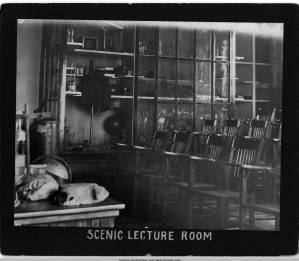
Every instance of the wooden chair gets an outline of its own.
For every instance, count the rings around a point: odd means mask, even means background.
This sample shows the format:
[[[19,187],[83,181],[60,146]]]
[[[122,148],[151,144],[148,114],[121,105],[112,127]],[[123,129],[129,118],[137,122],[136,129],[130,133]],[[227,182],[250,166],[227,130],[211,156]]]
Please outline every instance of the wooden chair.
[[[201,130],[200,129],[200,133],[207,135],[215,133],[216,129],[217,121],[216,119],[204,119],[204,123]]]
[[[220,189],[224,183],[223,178],[217,164],[214,164],[215,161],[225,160],[227,157],[226,155],[228,151],[226,150],[229,137],[228,136],[211,134],[208,138],[206,149],[204,157],[200,157],[195,155],[190,156],[190,174],[187,181],[186,206],[186,224],[188,228],[192,228],[193,224],[193,221],[196,217],[196,212],[200,212],[200,206],[202,206],[200,201],[200,197],[197,197],[197,190],[211,190]]]
[[[283,120],[282,119],[282,110],[277,108],[273,108],[273,109],[271,117],[271,122],[275,122]]]
[[[205,151],[205,147],[207,142],[207,139],[210,134],[214,134],[216,132],[216,128],[217,120],[215,119],[204,119],[203,124],[203,125],[200,131],[192,133],[197,136],[196,137],[197,142],[195,147],[190,147],[190,150],[192,154],[200,155],[203,156]],[[192,143],[191,142],[191,146],[193,146],[196,144]]]
[[[137,208],[140,210],[140,208],[144,207],[143,212],[146,216],[150,222],[152,219],[161,220],[161,217],[152,215],[155,213],[161,213],[162,203],[162,198],[164,187],[164,176],[168,169],[174,164],[179,163],[174,161],[170,155],[173,153],[182,153],[187,151],[189,147],[188,144],[190,133],[186,132],[175,131],[172,136],[168,150],[163,152],[155,152],[155,167],[142,170],[136,176],[137,180],[136,189],[136,199],[135,203]]]
[[[232,119],[226,119],[224,123],[223,128],[221,132],[222,135],[224,135],[232,137],[237,136],[238,134],[239,129],[240,125],[240,120]]]
[[[269,121],[264,120],[252,119],[250,122],[249,126],[249,130],[248,135],[250,137],[263,138],[265,135],[266,130],[268,122]]]
[[[118,144],[119,148],[118,167],[118,171],[115,183],[116,191],[117,198],[120,198],[127,203],[127,204],[133,214],[135,210],[135,206],[136,182],[136,175],[144,170],[152,169],[154,171],[158,167],[155,155],[155,152],[161,151],[165,150],[169,142],[169,137],[170,135],[168,131],[156,131],[153,136],[152,141],[150,147],[135,146],[131,146],[124,144]]]
[[[232,143],[234,137],[239,135],[240,124],[240,120],[234,119],[226,119],[224,123],[223,127],[221,131],[221,135],[224,135],[228,137],[227,140],[224,154],[228,157],[229,153]],[[228,160],[228,158],[226,158],[222,160]]]
[[[258,228],[255,225],[255,221],[260,220],[274,220],[274,228],[270,230],[279,230],[280,212],[280,168],[273,168],[262,166],[254,166],[246,165],[242,167],[243,171],[241,173],[242,188],[240,192],[241,193],[240,206],[240,230],[248,229],[250,230]],[[269,229],[268,225],[265,223],[261,225],[260,229],[268,230]],[[262,178],[261,177],[260,171],[263,171],[262,179],[263,183],[261,187],[258,181]],[[247,185],[248,179],[251,183],[250,189],[251,190],[247,189]],[[250,213],[247,216],[247,210]]]
[[[274,220],[274,228],[269,227],[272,230],[279,230],[280,216],[280,178],[281,156],[281,123],[279,119],[275,124],[279,126],[277,131],[271,133],[271,136],[264,139],[269,142],[270,146],[263,152],[267,155],[270,155],[270,160],[266,162],[271,167],[259,166],[246,166],[243,171],[242,181],[246,183],[251,174],[252,187],[251,191],[246,190],[242,190],[241,203],[241,208],[240,229],[258,229],[255,224],[257,220]],[[263,182],[262,186],[255,181],[262,180]],[[246,187],[244,183],[242,187]],[[249,212],[247,216],[247,211]]]
[[[217,218],[215,223],[210,224],[210,228],[225,229],[230,226],[230,204],[235,203],[234,207],[239,207],[240,199],[240,173],[243,165],[255,165],[259,143],[261,139],[249,137],[235,137],[232,146],[229,157],[229,161],[225,163],[221,161],[215,161],[214,164],[218,165],[219,169],[222,169],[223,180],[223,184],[215,190],[206,190],[198,189],[197,194],[201,199],[202,205],[202,213],[208,209],[214,211],[213,215]],[[240,213],[236,216],[237,212],[234,216],[239,217]],[[210,217],[209,221],[211,223],[212,219]]]

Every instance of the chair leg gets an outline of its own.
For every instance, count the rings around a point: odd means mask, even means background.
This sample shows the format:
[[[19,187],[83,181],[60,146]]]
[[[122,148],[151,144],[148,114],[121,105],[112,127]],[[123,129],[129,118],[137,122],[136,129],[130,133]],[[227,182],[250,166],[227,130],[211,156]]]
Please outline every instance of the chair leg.
[[[185,219],[186,221],[186,225],[188,229],[191,229],[193,226],[192,218],[193,218],[192,214],[193,198],[191,194],[186,192],[186,207],[185,211],[186,215]]]
[[[249,213],[249,229],[254,229],[255,225],[255,214],[254,210],[251,210],[250,208]]]
[[[280,230],[280,216],[279,215],[280,214],[276,215],[275,220],[275,230],[278,231]]]
[[[240,205],[239,210],[239,216],[240,228],[242,231],[245,227],[246,219],[246,208],[242,207],[242,205]]]
[[[162,210],[163,214],[162,217],[163,221],[162,219],[164,225],[168,225],[166,224],[167,218],[167,186],[164,182],[163,193],[163,197],[162,201],[163,201],[162,206]]]
[[[153,180],[154,179],[150,178],[149,185],[149,194],[148,201],[147,216],[147,220],[150,221],[151,221],[152,217],[152,210],[153,200],[153,196],[154,190],[153,192],[154,187],[153,184]]]
[[[138,192],[137,191],[138,186],[138,182],[137,178],[138,180],[137,174],[134,175],[133,185],[133,189],[132,204],[132,213],[134,217],[136,214],[136,201]]]
[[[225,229],[227,227],[229,219],[229,213],[228,209],[229,207],[229,203],[227,199],[219,199],[217,200],[217,204],[218,214],[219,220],[218,221],[220,230],[221,229]]]

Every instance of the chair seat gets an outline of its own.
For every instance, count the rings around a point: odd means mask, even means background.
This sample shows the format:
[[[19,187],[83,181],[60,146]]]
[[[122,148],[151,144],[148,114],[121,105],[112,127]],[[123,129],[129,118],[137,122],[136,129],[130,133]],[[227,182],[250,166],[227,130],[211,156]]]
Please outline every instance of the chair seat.
[[[264,213],[273,214],[279,214],[280,212],[280,208],[279,204],[242,204],[242,208],[243,207],[257,211],[266,212]]]
[[[200,189],[215,189],[216,187],[215,185],[206,183],[196,183],[192,185],[191,190],[192,192],[196,192]],[[174,181],[171,181],[167,182],[167,183],[172,185],[186,188],[188,187],[188,183],[186,182]]]
[[[199,182],[201,183],[196,183],[192,186],[191,191],[198,192],[198,190],[203,189],[216,189],[216,185],[211,184],[207,183]]]
[[[174,186],[175,186],[187,188],[188,187],[188,183],[187,182],[175,181],[169,181],[166,183]]]
[[[210,191],[212,190],[208,190],[206,191],[198,191],[199,194],[206,196],[208,196],[216,198],[236,199],[237,199],[241,196],[240,195],[238,192],[225,190],[216,190]]]
[[[160,170],[156,169],[146,168],[148,169],[139,169],[135,172],[139,175],[147,175],[145,176],[150,175],[154,175],[154,173],[156,173]],[[157,174],[156,176],[158,176]]]
[[[147,178],[160,179],[165,177],[157,174],[154,174],[150,172],[146,173],[137,173],[136,175],[137,179],[138,177],[141,178]]]

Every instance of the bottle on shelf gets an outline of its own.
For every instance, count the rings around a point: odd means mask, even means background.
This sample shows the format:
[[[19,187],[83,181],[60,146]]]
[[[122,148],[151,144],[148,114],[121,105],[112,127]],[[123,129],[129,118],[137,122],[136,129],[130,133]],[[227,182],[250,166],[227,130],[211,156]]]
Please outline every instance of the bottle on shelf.
[[[71,30],[69,27],[67,30],[67,42],[71,42]]]
[[[17,153],[23,155],[21,154],[25,154],[25,149],[26,135],[25,131],[22,128],[21,123],[21,119],[19,119],[17,123]]]
[[[74,42],[74,29],[70,28],[68,28],[67,31],[67,42]]]
[[[74,42],[74,29],[71,29],[70,36],[70,42]]]

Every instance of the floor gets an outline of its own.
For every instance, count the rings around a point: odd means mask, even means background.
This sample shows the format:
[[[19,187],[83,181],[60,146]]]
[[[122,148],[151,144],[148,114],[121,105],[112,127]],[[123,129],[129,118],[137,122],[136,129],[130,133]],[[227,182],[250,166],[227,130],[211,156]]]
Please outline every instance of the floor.
[[[116,227],[121,228],[175,228],[179,228],[177,227],[168,227],[160,223],[156,222],[147,222],[144,218],[140,217],[135,217],[128,215],[120,215],[116,220]],[[261,220],[255,222],[255,230],[262,230],[269,231],[274,230],[275,224],[274,225],[274,220]],[[197,226],[195,221],[194,228],[195,229],[212,229],[212,227],[207,224],[199,223],[198,222]],[[231,225],[232,224],[237,224],[237,218],[230,218]],[[233,225],[227,230],[232,230],[239,229],[237,225]],[[265,217],[265,215],[259,214],[256,215],[260,217]],[[182,229],[185,227],[179,227]]]

